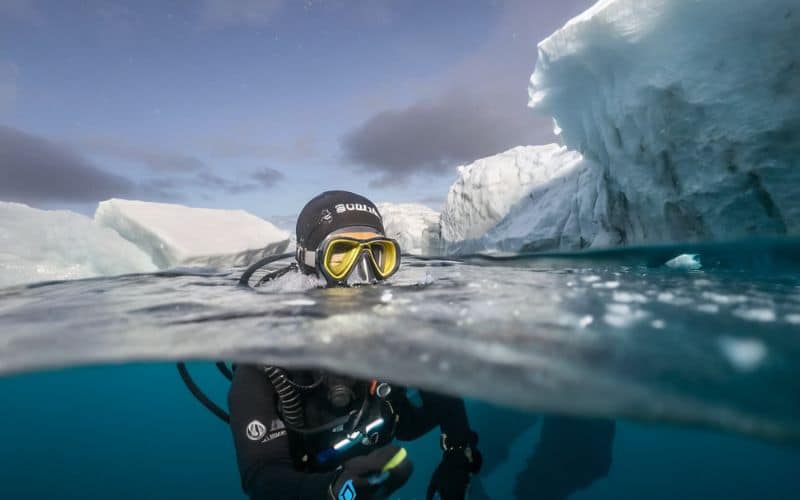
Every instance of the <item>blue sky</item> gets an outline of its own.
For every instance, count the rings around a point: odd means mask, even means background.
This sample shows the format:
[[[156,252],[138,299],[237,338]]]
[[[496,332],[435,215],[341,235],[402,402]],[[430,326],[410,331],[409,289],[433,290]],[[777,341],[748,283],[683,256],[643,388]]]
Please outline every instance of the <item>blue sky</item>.
[[[67,208],[91,214],[98,200],[120,197],[211,207],[243,208],[261,216],[295,214],[309,198],[326,189],[358,190],[375,201],[420,202],[438,208],[455,177],[457,165],[521,144],[553,142],[550,120],[527,109],[527,82],[536,62],[536,43],[593,3],[589,0],[539,1],[358,1],[222,0],[180,1],[115,1],[0,0],[0,200],[24,202],[41,208]]]

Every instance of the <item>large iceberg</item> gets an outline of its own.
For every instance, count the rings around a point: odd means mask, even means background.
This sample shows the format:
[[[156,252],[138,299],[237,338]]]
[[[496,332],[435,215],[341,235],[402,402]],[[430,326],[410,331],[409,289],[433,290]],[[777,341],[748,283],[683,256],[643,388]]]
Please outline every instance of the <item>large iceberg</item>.
[[[578,249],[594,245],[604,246],[618,243],[619,236],[606,216],[608,202],[604,178],[598,174],[597,166],[577,153],[559,145],[552,144],[544,146],[521,146],[458,168],[459,176],[450,189],[441,216],[441,234],[445,251],[449,253],[466,253],[488,250],[544,250],[562,248]]]
[[[157,269],[150,256],[112,230],[95,224],[90,218],[66,210],[52,211],[39,210],[21,204],[0,202],[0,288],[25,283],[84,278],[142,272],[151,272]]]
[[[403,253],[417,255],[439,255],[441,250],[440,245],[439,213],[426,206],[412,203],[402,203],[398,204],[385,202],[377,204],[378,209],[382,217],[385,231],[388,236],[397,240]]]
[[[270,223],[243,210],[229,210],[194,208],[179,205],[127,200],[113,199],[100,203],[95,214],[95,223],[112,229],[150,255],[158,268],[196,266],[221,268],[246,265],[262,257],[286,251],[289,244],[289,234]]]
[[[606,218],[612,221],[621,243],[732,238],[759,235],[797,234],[800,230],[800,5],[796,0],[603,0],[539,44],[538,62],[530,84],[531,107],[555,117],[564,143],[598,165],[593,175],[606,180],[609,200]]]

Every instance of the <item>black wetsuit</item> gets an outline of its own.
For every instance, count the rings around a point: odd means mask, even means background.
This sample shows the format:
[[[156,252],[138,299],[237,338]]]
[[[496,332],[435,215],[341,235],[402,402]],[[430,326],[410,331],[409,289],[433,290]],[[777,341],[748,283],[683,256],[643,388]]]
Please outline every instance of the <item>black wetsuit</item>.
[[[402,387],[393,386],[390,395],[382,400],[368,395],[368,388],[355,397],[352,409],[358,410],[365,398],[370,398],[362,422],[383,418],[386,423],[373,437],[372,442],[356,446],[348,452],[320,463],[320,452],[330,449],[330,445],[343,437],[347,433],[338,428],[318,435],[304,435],[287,429],[278,412],[278,399],[272,384],[261,369],[255,366],[241,365],[236,369],[228,398],[232,429],[243,490],[252,499],[319,499],[327,497],[329,486],[336,476],[335,468],[352,456],[366,453],[393,440],[412,440],[430,431],[438,424],[445,435],[456,440],[466,439],[470,432],[462,400],[420,391],[421,406],[413,404]],[[319,392],[325,389],[321,388],[306,395],[304,407],[307,427],[321,425],[340,416]],[[360,382],[360,387],[368,387],[368,382]]]

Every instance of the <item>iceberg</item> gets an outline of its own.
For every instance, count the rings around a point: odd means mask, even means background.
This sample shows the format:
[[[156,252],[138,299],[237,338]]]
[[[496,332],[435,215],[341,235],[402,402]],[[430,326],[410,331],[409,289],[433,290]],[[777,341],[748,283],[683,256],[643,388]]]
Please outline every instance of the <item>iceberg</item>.
[[[22,284],[45,281],[55,281],[144,272],[152,272],[157,270],[150,256],[109,228],[98,226],[89,218],[67,210],[49,211],[35,209],[22,204],[0,202],[0,288]]]
[[[112,229],[150,256],[155,264],[161,269],[175,267],[206,267],[217,268],[243,266],[265,256],[282,253],[287,250],[289,243],[289,234],[270,223],[243,210],[231,210],[192,208],[180,205],[116,199],[100,202],[94,216],[96,224]]]
[[[616,244],[619,238],[606,214],[608,203],[605,180],[598,173],[597,165],[585,159],[578,153],[556,144],[541,146],[521,146],[458,168],[459,176],[450,189],[441,216],[441,235],[446,253],[468,253],[491,250],[508,251],[538,251],[563,248],[578,249],[594,245],[606,246]]]
[[[602,0],[539,44],[539,57],[529,86],[530,106],[555,118],[563,143],[595,164],[593,177],[605,179],[608,201],[605,218],[613,222],[620,244],[732,238],[800,233],[800,42],[800,6],[796,0]]]
[[[440,245],[439,213],[426,206],[412,203],[402,203],[398,204],[385,202],[376,204],[382,217],[386,235],[397,240],[403,253],[415,255],[437,255],[441,252]]]

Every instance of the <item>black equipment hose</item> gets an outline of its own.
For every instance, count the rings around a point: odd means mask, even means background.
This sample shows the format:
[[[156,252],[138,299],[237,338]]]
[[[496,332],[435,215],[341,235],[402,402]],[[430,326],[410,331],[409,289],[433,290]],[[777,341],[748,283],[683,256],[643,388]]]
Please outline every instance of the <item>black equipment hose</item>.
[[[177,367],[178,371],[184,383],[195,398],[216,416],[228,424],[230,423],[230,415],[226,412],[207,397],[197,385],[190,375],[184,362],[178,362]]]
[[[281,404],[282,418],[287,427],[298,429],[305,427],[305,420],[303,408],[298,389],[292,384],[284,371],[279,368],[272,366],[266,366],[262,369],[271,382]]]
[[[260,287],[265,283],[271,281],[280,277],[290,272],[298,269],[297,263],[292,263],[282,268],[264,275],[255,285],[255,287]]]
[[[233,377],[233,373],[232,372],[225,363],[225,362],[220,361],[215,364],[215,365],[220,372],[224,376],[230,381],[232,381]]]
[[[249,280],[256,271],[268,264],[273,262],[295,256],[294,253],[285,253],[283,254],[275,255],[266,257],[258,261],[247,268],[238,281],[238,286],[245,286],[249,287]]]

